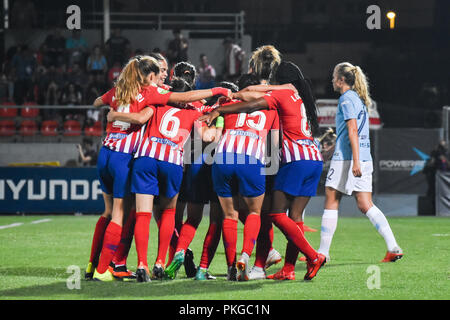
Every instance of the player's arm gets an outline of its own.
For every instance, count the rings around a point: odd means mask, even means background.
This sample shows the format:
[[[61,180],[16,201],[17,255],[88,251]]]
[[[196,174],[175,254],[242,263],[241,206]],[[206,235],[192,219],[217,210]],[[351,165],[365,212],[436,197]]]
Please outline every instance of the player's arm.
[[[128,113],[118,112],[111,109],[108,114],[107,116],[107,120],[108,122],[112,122],[117,120],[127,122],[129,123],[142,125],[148,122],[148,120],[152,117],[154,113],[154,109],[149,107],[145,108],[139,112],[132,113]]]
[[[93,105],[95,107],[100,107],[106,104],[103,101],[102,96],[99,97],[97,97],[94,102]]]
[[[250,101],[258,99],[265,95],[265,92],[257,91],[240,91],[232,94],[234,99],[238,99],[244,101]]]
[[[249,86],[240,91],[241,92],[253,91],[260,92],[264,92],[277,90],[288,89],[295,91],[297,91],[297,89],[292,84],[288,83],[289,84],[275,85],[264,85],[266,84],[255,85]]]
[[[258,110],[269,109],[269,106],[267,102],[263,97],[258,99],[246,102],[241,102],[225,105],[227,106],[220,106],[209,113],[200,117],[198,120],[201,121],[205,121],[208,125],[211,125],[212,121],[219,116],[224,114],[243,113],[250,113]]]
[[[184,92],[172,92],[168,100],[168,103],[185,103],[197,101],[209,98],[216,95],[222,95],[230,99],[232,98],[232,94],[231,90],[225,88],[218,87],[210,89],[195,90]]]
[[[83,162],[88,162],[92,160],[92,157],[88,155],[88,156],[85,155],[82,147],[79,143],[77,146],[82,163]]]
[[[350,142],[352,152],[353,164],[352,171],[354,176],[357,177],[361,177],[362,174],[361,169],[359,158],[359,142],[357,124],[357,120],[355,119],[350,119],[345,123],[347,124],[349,140]]]

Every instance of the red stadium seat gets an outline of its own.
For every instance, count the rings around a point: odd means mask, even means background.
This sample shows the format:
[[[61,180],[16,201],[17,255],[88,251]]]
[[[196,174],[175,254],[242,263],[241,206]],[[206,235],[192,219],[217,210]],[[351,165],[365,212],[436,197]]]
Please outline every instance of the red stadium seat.
[[[16,129],[15,122],[11,120],[0,120],[0,136],[11,136],[15,135],[16,131]]]
[[[23,136],[34,136],[37,132],[38,128],[37,123],[33,120],[23,120],[20,127],[20,134]]]
[[[18,115],[18,109],[16,108],[0,108],[0,117],[4,118],[8,118],[15,117]]]
[[[66,136],[80,136],[81,134],[81,123],[75,120],[67,120],[64,124],[64,130],[63,135]]]
[[[47,121],[43,121],[41,125],[41,134],[44,136],[57,136],[58,134],[58,122],[54,120],[45,120]]]
[[[37,117],[39,114],[39,110],[38,108],[34,108],[26,107],[22,109],[21,110],[21,115],[22,117],[31,118]]]
[[[99,137],[102,136],[102,130],[100,121],[96,121],[92,126],[88,127],[85,128],[84,133],[87,136],[95,136]]]

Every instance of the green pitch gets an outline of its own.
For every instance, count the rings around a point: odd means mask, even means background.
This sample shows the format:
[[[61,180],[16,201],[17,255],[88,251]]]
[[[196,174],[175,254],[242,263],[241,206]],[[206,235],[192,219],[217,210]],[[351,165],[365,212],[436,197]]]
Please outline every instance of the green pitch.
[[[183,266],[174,281],[155,281],[148,283],[125,283],[121,282],[101,283],[84,280],[84,270],[88,261],[93,230],[98,216],[2,216],[0,222],[0,299],[169,299],[232,300],[253,299],[259,300],[270,299],[280,300],[295,299],[450,299],[450,219],[433,217],[388,218],[391,226],[405,254],[404,258],[394,263],[378,263],[385,256],[385,242],[365,217],[355,218],[340,218],[331,251],[331,262],[320,270],[316,278],[309,282],[302,281],[306,269],[304,263],[299,261],[296,268],[297,281],[282,281],[264,280],[244,282],[226,282],[226,266],[222,241],[209,270],[218,280],[206,281],[197,281],[185,278]],[[199,261],[203,242],[208,225],[208,218],[204,217],[192,244],[196,265]],[[156,256],[157,228],[152,218],[149,248],[149,263],[153,262]],[[284,256],[286,240],[276,228],[273,246]],[[320,232],[309,233],[305,235],[315,249],[319,248]],[[131,270],[136,268],[136,252],[133,244],[127,264]],[[320,230],[320,218],[307,217],[306,225]],[[238,253],[242,245],[242,224],[239,224]],[[81,271],[79,289],[73,288],[76,284],[77,266]],[[281,267],[282,263],[269,268],[268,274],[274,273]]]

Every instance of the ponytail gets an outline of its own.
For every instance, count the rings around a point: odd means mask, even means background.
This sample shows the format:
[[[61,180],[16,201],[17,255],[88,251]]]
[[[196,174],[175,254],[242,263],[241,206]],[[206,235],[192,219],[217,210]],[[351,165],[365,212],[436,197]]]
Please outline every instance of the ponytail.
[[[366,78],[365,74],[364,74],[359,66],[356,66],[354,70],[355,76],[355,82],[353,87],[355,91],[356,92],[367,107],[370,107],[372,103],[369,92],[367,76]]]
[[[368,79],[359,66],[355,66],[347,62],[343,62],[335,66],[335,71],[338,78],[343,78],[346,84],[350,86],[352,90],[355,91],[366,106],[369,107],[372,105],[371,96],[370,98]]]
[[[115,97],[117,105],[126,105],[132,103],[137,95],[141,91],[142,87],[150,85],[147,80],[147,76],[152,72],[159,75],[159,68],[158,63],[154,58],[147,56],[137,56],[130,59],[121,72],[115,84],[116,90]]]

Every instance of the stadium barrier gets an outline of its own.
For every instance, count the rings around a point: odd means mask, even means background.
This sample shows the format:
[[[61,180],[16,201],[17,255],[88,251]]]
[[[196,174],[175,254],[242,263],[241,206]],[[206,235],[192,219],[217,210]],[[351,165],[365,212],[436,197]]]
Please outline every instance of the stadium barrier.
[[[0,213],[44,213],[49,214],[72,213],[80,212],[85,213],[101,213],[104,209],[104,203],[96,168],[45,168],[33,167],[29,168],[19,167],[9,167],[11,168],[0,167]]]

